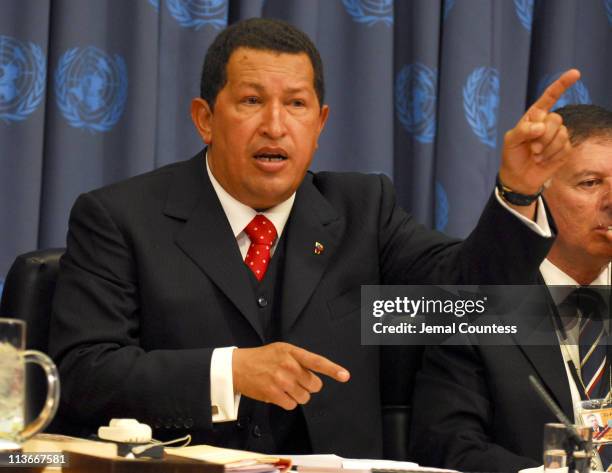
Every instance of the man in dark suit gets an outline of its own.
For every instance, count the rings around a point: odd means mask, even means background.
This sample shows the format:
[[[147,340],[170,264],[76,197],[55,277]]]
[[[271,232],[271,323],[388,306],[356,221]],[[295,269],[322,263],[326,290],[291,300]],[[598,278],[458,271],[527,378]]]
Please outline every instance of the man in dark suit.
[[[466,471],[515,471],[542,464],[543,428],[545,423],[558,421],[534,391],[528,380],[529,374],[538,377],[568,417],[581,424],[578,407],[580,400],[610,396],[610,361],[605,355],[605,345],[591,351],[591,362],[599,350],[603,350],[604,357],[596,364],[601,373],[589,378],[586,373],[589,362],[582,356],[584,325],[575,323],[576,307],[565,297],[575,286],[596,286],[605,304],[599,312],[609,318],[610,304],[609,298],[612,254],[612,112],[593,105],[571,105],[556,111],[569,129],[573,150],[568,161],[557,171],[543,195],[556,222],[558,236],[540,270],[542,283],[552,286],[563,286],[551,292],[552,302],[547,313],[543,313],[534,327],[548,338],[541,346],[525,344],[518,338],[513,346],[478,346],[479,337],[472,339],[473,346],[428,347],[416,382],[410,450],[419,462]],[[601,390],[597,390],[593,378],[598,379]],[[573,319],[573,324],[554,323]],[[602,454],[603,470],[608,466]],[[589,353],[591,346],[585,345],[585,352]]]
[[[361,284],[499,281],[503,283],[531,281],[552,240],[533,231],[537,192],[571,149],[562,123],[547,109],[580,76],[576,70],[564,73],[506,137],[499,193],[527,198],[527,205],[506,204],[493,195],[475,232],[463,244],[421,227],[396,205],[392,186],[385,176],[307,172],[327,117],[321,60],[315,47],[303,33],[278,20],[251,19],[231,26],[217,37],[205,56],[200,97],[192,101],[192,118],[207,148],[192,159],[80,196],[72,211],[67,245],[55,298],[50,348],[62,372],[64,413],[93,428],[113,417],[134,417],[153,426],[156,436],[175,437],[187,431],[199,442],[271,452],[334,452],[347,456],[381,456],[381,427],[378,347],[360,347],[359,305]],[[323,387],[322,374],[334,379]]]

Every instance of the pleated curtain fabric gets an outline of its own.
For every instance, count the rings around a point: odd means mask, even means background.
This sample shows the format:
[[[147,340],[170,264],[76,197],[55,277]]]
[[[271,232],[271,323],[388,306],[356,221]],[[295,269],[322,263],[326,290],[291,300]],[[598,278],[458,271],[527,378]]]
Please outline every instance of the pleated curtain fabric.
[[[612,0],[110,0],[1,0],[0,7],[0,281],[17,254],[39,248],[65,245],[69,208],[82,192],[192,156],[203,145],[190,120],[190,99],[198,95],[200,69],[208,44],[229,23],[251,17],[284,18],[309,34],[320,50],[324,60],[330,118],[312,167],[316,170],[382,172],[394,179],[399,202],[426,225],[457,236],[465,236],[474,225],[493,186],[505,130],[512,127],[530,102],[562,71],[573,66],[584,72],[581,81],[561,99],[560,104],[593,102],[611,108],[612,60]]]

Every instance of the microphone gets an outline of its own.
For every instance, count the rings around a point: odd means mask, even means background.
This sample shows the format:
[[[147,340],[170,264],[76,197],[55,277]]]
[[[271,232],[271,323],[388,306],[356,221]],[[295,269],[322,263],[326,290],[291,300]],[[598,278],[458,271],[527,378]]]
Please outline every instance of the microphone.
[[[529,374],[528,378],[532,386],[536,392],[561,423],[563,423],[570,437],[580,450],[587,450],[588,448],[587,443],[578,433],[570,421],[557,404],[538,380],[535,376]]]

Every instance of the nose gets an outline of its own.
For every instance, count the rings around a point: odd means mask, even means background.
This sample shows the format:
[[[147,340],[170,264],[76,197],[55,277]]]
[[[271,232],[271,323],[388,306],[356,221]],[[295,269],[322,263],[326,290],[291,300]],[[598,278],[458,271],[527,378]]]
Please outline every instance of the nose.
[[[607,180],[604,185],[601,198],[601,207],[612,213],[612,178]]]
[[[276,140],[283,137],[286,132],[286,111],[280,102],[270,102],[264,107],[260,128],[260,133],[264,136],[271,139]]]
[[[603,225],[608,226],[612,224],[612,180],[607,180],[605,184],[602,189],[602,193],[600,197],[599,203],[599,207],[601,219]]]

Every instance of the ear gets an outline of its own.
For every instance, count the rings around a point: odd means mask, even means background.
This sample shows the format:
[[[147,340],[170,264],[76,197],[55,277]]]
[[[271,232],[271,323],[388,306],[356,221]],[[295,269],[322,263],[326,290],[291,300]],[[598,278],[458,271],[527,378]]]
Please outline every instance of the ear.
[[[323,106],[320,111],[319,120],[319,131],[318,129],[316,148],[318,148],[318,139],[324,128],[329,114],[329,109],[328,105],[323,105]]]
[[[199,97],[193,99],[191,103],[191,114],[192,120],[203,141],[208,145],[212,144],[212,123],[213,113],[207,101]]]

